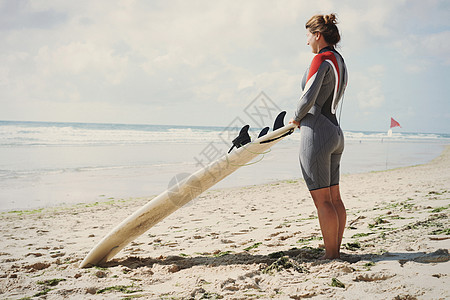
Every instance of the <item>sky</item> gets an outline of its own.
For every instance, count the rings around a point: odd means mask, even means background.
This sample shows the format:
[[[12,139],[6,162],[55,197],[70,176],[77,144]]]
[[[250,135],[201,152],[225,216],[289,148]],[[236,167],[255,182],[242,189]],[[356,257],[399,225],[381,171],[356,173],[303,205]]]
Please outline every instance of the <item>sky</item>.
[[[338,49],[347,63],[349,79],[339,119],[344,130],[386,131],[390,124],[390,117],[394,117],[403,127],[395,130],[407,132],[450,133],[450,0],[427,0],[319,1],[301,0],[180,1],[171,0],[153,1],[114,1],[0,0],[0,120],[146,124],[216,126],[227,126],[237,117],[245,119],[244,111],[262,92],[279,108],[287,111],[287,118],[292,117],[301,94],[301,79],[313,56],[306,42],[305,22],[313,15],[336,12],[342,37]]]

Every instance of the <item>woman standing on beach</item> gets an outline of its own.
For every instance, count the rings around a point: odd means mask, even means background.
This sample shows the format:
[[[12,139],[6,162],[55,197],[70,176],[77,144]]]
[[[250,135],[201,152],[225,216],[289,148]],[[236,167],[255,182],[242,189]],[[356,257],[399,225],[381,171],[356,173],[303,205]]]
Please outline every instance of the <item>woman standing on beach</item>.
[[[317,210],[325,247],[325,254],[321,259],[334,259],[340,257],[340,247],[346,222],[346,211],[340,195],[339,186],[339,173],[340,161],[344,146],[344,137],[335,115],[337,105],[342,97],[347,84],[347,71],[343,58],[335,49],[335,45],[340,41],[340,37],[335,14],[315,15],[306,23],[307,37],[307,43],[316,55],[313,59],[309,68],[304,75],[302,83],[303,93],[299,101],[295,117],[289,122],[296,124],[300,129],[300,162],[302,173]]]

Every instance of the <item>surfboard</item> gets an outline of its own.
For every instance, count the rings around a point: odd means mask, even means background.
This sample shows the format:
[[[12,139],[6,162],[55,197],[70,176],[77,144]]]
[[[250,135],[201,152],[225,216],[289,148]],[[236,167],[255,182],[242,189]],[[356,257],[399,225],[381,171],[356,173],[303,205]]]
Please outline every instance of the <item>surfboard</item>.
[[[151,200],[119,224],[106,235],[88,254],[80,264],[80,268],[90,267],[104,263],[112,258],[128,244],[151,228],[153,226],[214,185],[244,165],[250,162],[259,155],[263,155],[268,149],[280,141],[286,136],[293,132],[296,126],[293,124],[284,125],[284,117],[287,112],[281,112],[276,119],[274,124],[273,131],[269,132],[268,126],[262,130],[257,139],[250,141],[250,137],[248,133],[249,126],[247,125],[242,128],[238,137],[233,140],[233,146],[228,153],[175,184],[165,191]]]

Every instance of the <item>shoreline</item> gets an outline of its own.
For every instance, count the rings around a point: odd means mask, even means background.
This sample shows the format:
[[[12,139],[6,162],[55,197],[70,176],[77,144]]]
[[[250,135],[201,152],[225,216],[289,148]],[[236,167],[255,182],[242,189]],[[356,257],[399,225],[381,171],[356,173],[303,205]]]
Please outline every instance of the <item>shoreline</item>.
[[[273,167],[272,159],[279,157],[279,153],[267,159],[272,162],[261,164],[256,164],[249,169],[244,167],[236,171],[236,174],[232,174],[208,190],[221,190],[245,188],[251,186],[259,186],[287,181],[303,181],[300,169],[296,160],[297,153],[289,151],[290,159],[295,162],[290,164],[285,161],[276,161],[285,167],[288,166],[289,171],[282,173],[275,173],[272,178],[268,177],[264,179],[260,179],[256,184],[251,182],[255,180],[252,174],[257,173],[265,173],[270,174],[267,169]],[[76,198],[89,198],[89,200],[81,201],[70,200],[55,204],[45,204],[17,207],[4,208],[0,209],[0,213],[41,211],[44,209],[71,207],[75,208],[79,206],[94,205],[105,202],[122,202],[135,199],[151,199],[157,196],[164,191],[164,187],[176,171],[172,169],[172,172],[166,174],[158,184],[163,187],[160,189],[153,189],[153,192],[144,195],[131,192],[128,197],[126,191],[121,191],[119,195],[106,193],[103,191],[108,189],[108,185],[103,187],[94,194],[75,192]],[[345,167],[341,174],[341,178],[350,175],[363,174],[375,172],[383,172],[400,168],[405,168],[423,165],[431,162],[442,154],[449,145],[441,144],[441,150],[437,155],[423,163],[419,162],[412,165],[406,165],[391,163],[392,167],[380,168],[379,166],[369,171],[356,167],[353,172],[345,172]],[[131,183],[129,179],[125,177],[121,179],[126,184],[131,184],[132,190],[140,185],[152,185],[145,183],[145,175],[143,174],[137,180],[138,183]],[[66,194],[65,190],[73,194],[75,186],[66,186],[64,191],[61,187],[57,187],[55,192],[62,197]],[[184,169],[180,172],[188,174],[198,170],[194,168]],[[47,195],[45,196],[50,196],[49,191],[44,190]],[[120,181],[115,180],[115,184],[119,185]],[[88,185],[88,190],[92,189],[92,185]],[[75,178],[76,182],[83,179]],[[47,186],[52,183],[45,181]],[[281,147],[278,151],[285,150]],[[280,152],[285,155],[283,151]]]
[[[150,197],[53,207],[27,211],[1,213],[0,292],[7,299],[18,299],[40,295],[49,299],[72,297],[87,299],[139,297],[151,299],[257,299],[261,298],[300,299],[305,297],[359,299],[361,295],[371,298],[424,299],[450,298],[449,262],[450,234],[450,146],[446,146],[440,156],[425,164],[372,172],[342,175],[340,186],[348,214],[347,228],[344,235],[342,260],[319,261],[321,236],[315,209],[302,179],[282,180],[266,184],[208,190],[152,228],[125,248],[110,262],[100,268],[79,269],[78,265],[91,248],[116,225],[148,201]]]

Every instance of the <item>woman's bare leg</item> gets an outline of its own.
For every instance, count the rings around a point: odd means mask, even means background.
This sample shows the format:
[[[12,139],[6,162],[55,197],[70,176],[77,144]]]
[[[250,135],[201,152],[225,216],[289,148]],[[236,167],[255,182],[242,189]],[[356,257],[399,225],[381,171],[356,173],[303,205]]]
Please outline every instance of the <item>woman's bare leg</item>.
[[[325,254],[321,259],[332,259],[339,258],[339,223],[338,214],[336,209],[333,204],[331,192],[331,187],[310,191],[312,197],[318,213],[320,227],[321,229],[325,247]]]
[[[341,198],[339,187],[339,185],[335,185],[330,187],[331,193],[332,202],[334,206],[337,213],[339,222],[338,237],[338,242],[339,250],[341,245],[344,231],[345,230],[346,222],[346,210]]]

